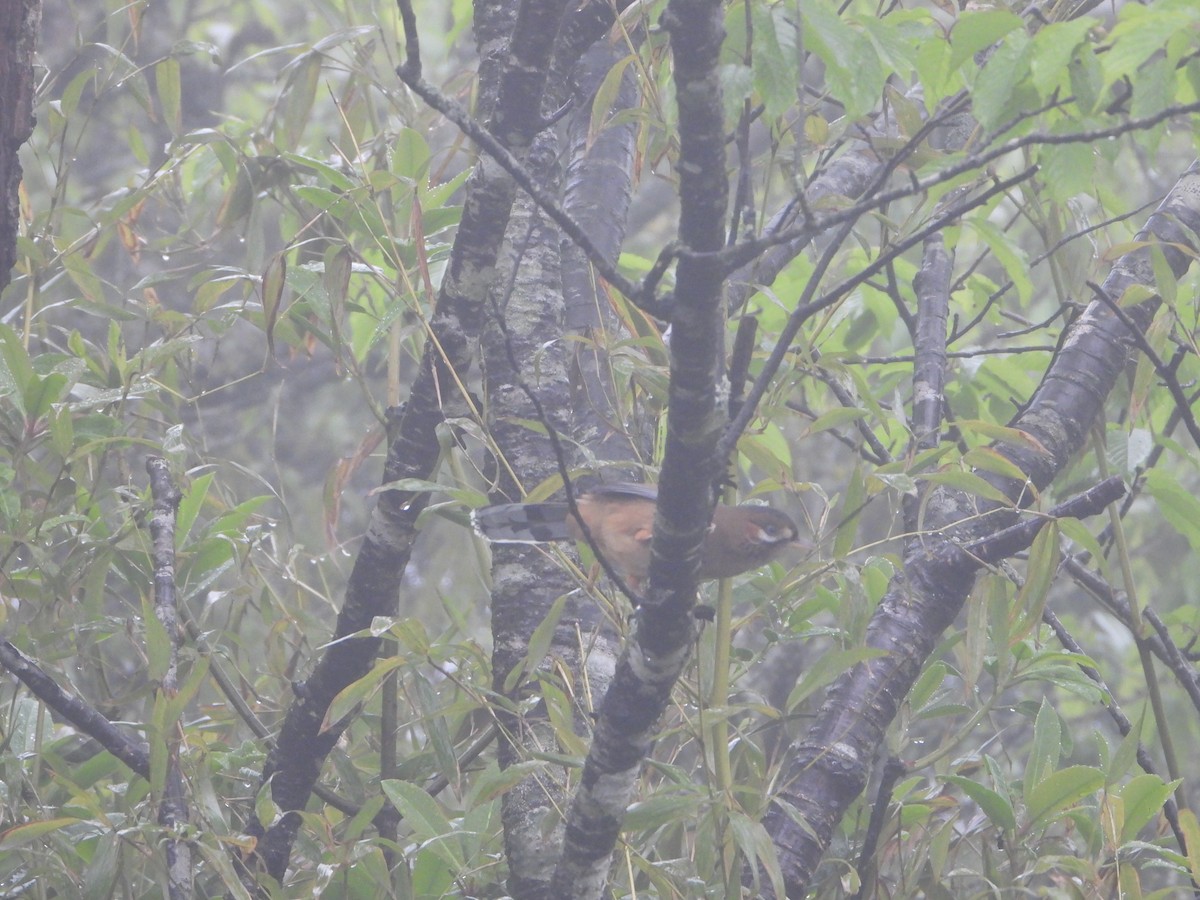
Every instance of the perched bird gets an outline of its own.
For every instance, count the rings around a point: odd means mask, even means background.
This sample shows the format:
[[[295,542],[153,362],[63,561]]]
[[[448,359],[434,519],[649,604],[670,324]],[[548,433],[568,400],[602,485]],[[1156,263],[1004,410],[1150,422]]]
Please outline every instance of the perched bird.
[[[657,491],[651,485],[618,484],[602,486],[578,494],[575,501],[597,549],[635,592],[648,577]],[[700,581],[734,576],[768,563],[788,547],[805,547],[798,539],[798,528],[786,514],[766,506],[749,504],[736,506],[718,505],[701,550]],[[471,517],[478,532],[495,543],[536,543],[584,539],[583,532],[565,501],[537,503],[495,505],[475,510]]]

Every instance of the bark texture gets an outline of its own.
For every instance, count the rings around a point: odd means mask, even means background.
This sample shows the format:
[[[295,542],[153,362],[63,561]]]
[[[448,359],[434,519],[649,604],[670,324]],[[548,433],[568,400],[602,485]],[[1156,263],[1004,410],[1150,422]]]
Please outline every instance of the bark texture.
[[[721,270],[711,257],[692,256],[688,251],[715,252],[723,246],[727,194],[721,90],[717,73],[718,54],[724,36],[720,3],[672,0],[661,20],[671,39],[681,144],[679,167],[681,206],[680,238],[685,248],[677,269],[677,295],[672,316],[671,367],[667,435],[654,530],[649,590],[638,610],[634,629],[605,700],[579,788],[569,810],[562,857],[554,878],[555,896],[586,898],[601,896],[619,828],[639,771],[673,687],[689,657],[694,636],[691,613],[695,600],[699,550],[713,509],[715,494],[704,486],[714,485],[718,471],[713,451],[723,420],[717,404],[716,387],[723,349],[723,283]]]
[[[381,494],[354,565],[331,644],[319,660],[310,678],[300,686],[264,768],[263,779],[283,814],[274,824],[252,820],[247,830],[258,842],[255,861],[275,880],[283,880],[300,819],[324,761],[348,723],[339,721],[323,728],[325,714],[337,692],[367,674],[381,647],[379,638],[338,639],[366,630],[375,616],[394,615],[404,572],[417,536],[415,523],[430,495],[393,490]],[[452,387],[469,371],[515,193],[514,183],[506,173],[482,159],[468,183],[462,216],[430,322],[431,338],[426,342],[419,371],[388,451],[383,484],[406,478],[430,479],[436,472],[441,450],[435,430],[444,416],[443,402],[457,402]],[[540,111],[544,82],[564,3],[523,3],[518,10],[513,43],[502,59],[496,108],[508,110],[519,104]],[[508,151],[521,158],[542,126],[539,115],[489,117],[488,130],[501,131]]]
[[[33,63],[41,17],[41,0],[0,0],[0,192],[0,292],[8,285],[15,262],[20,219],[19,193],[22,171],[18,156],[19,149],[31,136],[34,123],[32,104],[34,92]]]
[[[568,312],[586,303],[565,287],[565,268],[574,273],[574,283],[591,271],[586,260],[525,194],[515,205],[493,291],[483,343],[489,431],[503,457],[494,499],[519,500],[526,489],[587,461],[573,446],[597,451],[608,430],[580,431],[571,394],[579,379],[575,341],[550,339],[565,334],[593,338],[589,324]],[[498,759],[501,768],[572,750],[576,735],[589,736],[594,701],[609,687],[619,647],[616,635],[596,604],[552,557],[533,547],[496,545],[493,549],[492,631],[494,689],[513,703],[495,710],[500,728]],[[503,794],[501,814],[509,872],[508,889],[515,898],[554,898],[551,882],[562,841],[561,811],[568,801],[568,772],[546,765]],[[615,261],[623,232],[621,193],[612,191],[612,168],[594,165],[586,144],[569,139],[573,189],[568,190],[567,211],[608,220],[606,257]],[[567,17],[561,30],[545,106],[557,108],[566,102],[581,45],[594,39],[611,15],[597,19],[595,10],[584,7]],[[526,164],[538,187],[553,197],[560,194],[559,142],[552,130],[540,133]],[[569,134],[586,128],[596,82],[613,62],[612,52],[598,56],[595,78],[582,76]],[[562,606],[543,659],[530,658],[530,639],[561,600]],[[598,421],[610,423],[612,389],[599,367],[588,370],[602,405],[592,410]],[[558,734],[549,707],[566,699],[571,703],[572,736]],[[571,435],[572,443],[556,442],[522,423],[538,420],[560,435]],[[620,133],[603,141],[608,155],[621,156],[620,141],[631,142],[631,134]],[[570,196],[580,193],[597,201],[595,206],[571,206]],[[531,695],[541,698],[532,709],[523,701]],[[575,254],[566,266],[561,257],[573,250]],[[630,190],[626,171],[624,194],[626,204]]]

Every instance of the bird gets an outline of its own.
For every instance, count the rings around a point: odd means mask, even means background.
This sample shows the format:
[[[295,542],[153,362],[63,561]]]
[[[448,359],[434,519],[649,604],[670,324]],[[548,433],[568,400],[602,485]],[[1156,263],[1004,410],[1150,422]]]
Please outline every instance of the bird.
[[[649,574],[657,489],[654,485],[620,483],[595,487],[575,495],[578,511],[589,530],[595,548],[635,593]],[[733,577],[764,565],[790,547],[808,547],[798,539],[798,528],[787,514],[762,504],[744,504],[735,506],[717,505],[702,547],[698,577],[701,581]],[[538,543],[585,539],[584,533],[565,501],[499,504],[473,510],[472,520],[477,532],[494,543]]]

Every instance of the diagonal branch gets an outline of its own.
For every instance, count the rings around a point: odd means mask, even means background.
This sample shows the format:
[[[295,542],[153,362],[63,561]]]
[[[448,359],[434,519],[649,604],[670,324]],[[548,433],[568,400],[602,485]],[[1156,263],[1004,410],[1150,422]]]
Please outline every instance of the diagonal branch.
[[[0,638],[0,664],[29,688],[32,693],[73,726],[97,741],[109,752],[140,776],[150,780],[150,757],[148,744],[129,735],[80,697],[64,689],[41,667],[7,640]]]
[[[795,746],[778,799],[764,821],[777,847],[789,895],[802,896],[841,816],[865,784],[868,768],[886,729],[942,633],[954,620],[971,589],[979,563],[956,543],[976,539],[1010,524],[1013,513],[952,490],[935,490],[927,506],[927,526],[938,529],[907,547],[904,573],[894,578],[869,625],[866,645],[885,651],[883,656],[845,672],[831,688],[808,734]],[[1073,323],[1028,407],[1010,425],[1031,436],[1030,446],[1003,446],[996,448],[1028,475],[1028,484],[987,475],[1016,503],[1029,503],[1030,490],[1047,487],[1082,443],[1124,366],[1133,342],[1129,328],[1104,304],[1095,300]],[[1150,243],[1163,254],[1177,278],[1187,272],[1200,230],[1200,166],[1191,166],[1135,239],[1140,246],[1117,261],[1102,287],[1109,296],[1121,296],[1130,284],[1154,285]],[[1144,331],[1159,302],[1154,298],[1127,309],[1131,325]]]

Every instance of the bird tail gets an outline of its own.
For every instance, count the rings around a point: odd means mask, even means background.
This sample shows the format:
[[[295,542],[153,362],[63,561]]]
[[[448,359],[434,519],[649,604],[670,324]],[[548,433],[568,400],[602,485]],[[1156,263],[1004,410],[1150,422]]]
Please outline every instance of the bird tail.
[[[571,538],[567,525],[568,509],[567,504],[560,502],[492,505],[472,511],[472,522],[477,532],[493,542],[510,543],[536,543],[567,540]]]

